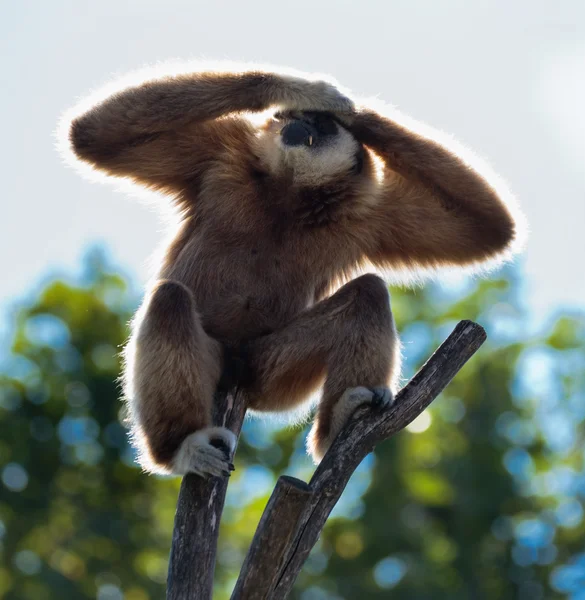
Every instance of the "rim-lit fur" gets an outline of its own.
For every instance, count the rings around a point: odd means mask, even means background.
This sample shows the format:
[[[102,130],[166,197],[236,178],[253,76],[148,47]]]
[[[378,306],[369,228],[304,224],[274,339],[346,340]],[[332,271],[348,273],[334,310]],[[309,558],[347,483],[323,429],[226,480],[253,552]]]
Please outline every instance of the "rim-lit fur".
[[[323,391],[309,443],[314,458],[321,457],[357,403],[369,397],[354,390],[388,386],[395,392],[399,370],[399,347],[385,282],[371,274],[352,279],[370,265],[387,272],[427,273],[439,267],[476,268],[508,258],[518,246],[521,218],[514,204],[495,176],[453,143],[392,111],[354,110],[353,103],[330,84],[275,72],[191,72],[138,83],[70,114],[68,140],[76,158],[109,175],[127,178],[170,196],[181,213],[181,224],[158,269],[157,276],[134,320],[126,354],[125,381],[136,443],[145,469],[164,472],[227,473],[233,437],[225,430],[211,429],[212,398],[217,386],[237,381],[247,389],[251,407],[257,411],[289,411],[298,408],[322,385]],[[246,113],[278,109],[331,112],[340,123],[337,134],[310,146],[286,147],[280,138],[281,123],[277,118],[259,126]]]
[[[261,161],[268,169],[271,175],[276,177],[288,175],[295,186],[310,187],[318,187],[344,177],[356,167],[356,155],[361,151],[361,146],[353,136],[343,127],[338,127],[338,132],[331,141],[320,147],[313,148],[308,146],[288,147],[284,144],[278,130],[282,127],[282,123],[271,120],[259,134],[255,148]]]

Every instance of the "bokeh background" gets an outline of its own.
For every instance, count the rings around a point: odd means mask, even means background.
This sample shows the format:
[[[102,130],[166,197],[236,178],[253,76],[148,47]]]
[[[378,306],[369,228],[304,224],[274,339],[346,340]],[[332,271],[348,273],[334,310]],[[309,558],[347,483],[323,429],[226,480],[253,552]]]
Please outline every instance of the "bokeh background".
[[[79,98],[115,75],[163,60],[201,58],[265,62],[330,73],[358,95],[377,96],[419,119],[451,133],[492,165],[516,193],[532,229],[524,256],[483,280],[449,277],[414,290],[392,288],[393,307],[404,344],[405,381],[462,318],[478,320],[488,331],[489,340],[435,403],[405,431],[376,449],[356,472],[297,583],[292,597],[303,600],[376,599],[585,599],[585,278],[583,269],[585,210],[585,2],[493,1],[230,2],[103,0],[98,3],[25,1],[0,3],[2,218],[0,222],[0,598],[11,600],[87,599],[144,600],[162,598],[178,481],[144,476],[135,466],[120,419],[118,351],[149,271],[148,258],[165,235],[160,215],[116,189],[86,181],[62,164],[52,135],[61,113]],[[303,450],[306,429],[251,419],[245,425],[221,529],[216,598],[229,598],[241,561],[277,476],[285,473],[308,479],[313,469]]]

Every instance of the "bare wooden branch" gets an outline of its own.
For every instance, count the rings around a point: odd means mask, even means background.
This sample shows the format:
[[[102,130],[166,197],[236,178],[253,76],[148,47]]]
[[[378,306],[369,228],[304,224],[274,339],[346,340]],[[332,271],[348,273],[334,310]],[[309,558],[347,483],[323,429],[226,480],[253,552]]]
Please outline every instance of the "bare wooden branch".
[[[301,497],[285,493],[286,485],[281,478],[265,510],[232,596],[232,600],[268,599],[279,600],[287,597],[301,568],[318,538],[329,515],[358,465],[377,443],[391,436],[405,427],[420,414],[440,393],[485,340],[486,334],[482,327],[470,321],[462,321],[409,383],[398,394],[395,404],[389,409],[378,411],[365,407],[357,411],[326,454],[309,483],[309,492]],[[280,536],[282,531],[285,539],[279,542],[271,538]],[[268,543],[270,551],[262,549]]]
[[[241,574],[233,593],[235,597],[241,597],[250,600],[264,600],[264,590],[255,588],[255,583],[260,577],[267,587],[273,587],[277,585],[279,572],[286,566],[277,562],[285,557],[290,544],[294,543],[296,532],[296,525],[311,496],[311,492],[308,484],[298,479],[284,475],[279,479],[261,519],[252,545],[241,570]],[[287,514],[283,515],[281,510],[272,510],[272,505],[286,510]]]
[[[212,477],[206,479],[193,475],[186,475],[182,481],[175,518],[167,581],[167,600],[211,600],[213,591],[213,582],[216,558],[218,532],[228,484],[228,478]],[[214,424],[225,426],[239,435],[246,411],[245,399],[242,393],[218,392],[214,403],[215,409]]]

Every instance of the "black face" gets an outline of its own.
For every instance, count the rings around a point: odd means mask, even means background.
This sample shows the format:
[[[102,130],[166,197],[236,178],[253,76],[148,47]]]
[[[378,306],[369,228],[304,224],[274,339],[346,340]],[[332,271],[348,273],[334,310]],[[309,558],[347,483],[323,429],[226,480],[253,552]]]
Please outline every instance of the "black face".
[[[278,120],[282,120],[285,124],[280,132],[283,143],[288,146],[313,146],[317,147],[326,143],[338,133],[338,126],[334,118],[331,114],[325,112],[307,111],[289,111],[285,113],[278,113],[274,116]]]

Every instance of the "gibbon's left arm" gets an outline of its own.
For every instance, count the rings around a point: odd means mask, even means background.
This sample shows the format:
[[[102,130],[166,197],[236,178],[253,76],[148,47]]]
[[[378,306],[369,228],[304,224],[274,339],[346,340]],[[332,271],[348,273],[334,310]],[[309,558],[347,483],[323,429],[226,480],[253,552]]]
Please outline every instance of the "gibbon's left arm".
[[[461,265],[478,263],[505,253],[517,236],[517,224],[505,202],[487,180],[455,153],[435,140],[370,110],[365,109],[355,114],[347,126],[354,136],[383,160],[385,167],[380,202],[374,209],[370,225],[375,230],[368,253],[370,260],[379,266],[432,267],[443,265]]]

